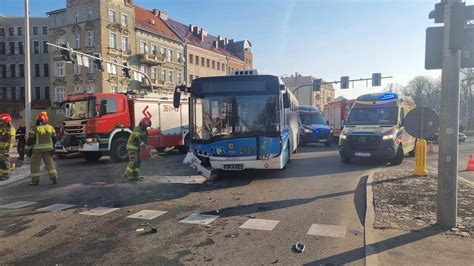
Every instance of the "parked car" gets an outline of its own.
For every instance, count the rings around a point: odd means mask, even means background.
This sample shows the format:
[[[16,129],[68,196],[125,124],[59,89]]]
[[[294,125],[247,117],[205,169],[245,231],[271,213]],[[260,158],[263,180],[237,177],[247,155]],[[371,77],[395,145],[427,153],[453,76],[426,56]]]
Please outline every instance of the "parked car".
[[[435,133],[433,134],[435,135],[426,138],[426,141],[437,142],[439,141],[439,133],[437,132]],[[465,142],[467,138],[465,134],[463,133],[459,133],[458,136],[459,137],[459,141],[460,143]]]

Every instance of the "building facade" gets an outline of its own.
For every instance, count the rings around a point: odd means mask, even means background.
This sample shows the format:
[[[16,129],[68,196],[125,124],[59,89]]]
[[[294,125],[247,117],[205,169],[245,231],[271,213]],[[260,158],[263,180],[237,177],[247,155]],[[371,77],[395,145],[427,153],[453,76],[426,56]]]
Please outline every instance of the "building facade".
[[[25,108],[25,70],[24,43],[25,39],[24,24],[24,18],[20,17],[0,17],[0,113],[6,112],[11,114],[15,118],[22,116],[22,112]],[[48,41],[49,23],[47,18],[33,17],[30,20],[30,41],[31,75],[31,86],[32,108],[48,108],[50,105],[50,81],[51,69],[49,57],[49,49],[46,43]]]
[[[316,78],[309,76],[303,76],[297,73],[289,77],[282,78],[283,81],[290,89],[295,95],[299,101],[299,105],[311,105],[316,106],[320,111],[324,110],[324,106],[328,103],[334,100],[335,96],[335,91],[334,87],[330,84],[323,84],[320,91],[313,91],[313,82]]]

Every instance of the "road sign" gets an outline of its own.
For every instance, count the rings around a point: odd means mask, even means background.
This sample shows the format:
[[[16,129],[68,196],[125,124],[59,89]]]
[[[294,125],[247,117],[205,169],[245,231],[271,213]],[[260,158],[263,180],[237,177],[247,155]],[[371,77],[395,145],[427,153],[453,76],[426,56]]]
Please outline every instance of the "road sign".
[[[316,79],[314,80],[313,81],[313,91],[320,91],[321,89],[321,87],[322,79]]]
[[[343,89],[348,89],[349,87],[349,76],[342,76],[341,79],[341,84],[340,88]]]
[[[430,108],[424,107],[419,107],[414,109],[408,113],[403,121],[403,124],[408,133],[414,137],[419,138],[424,138],[433,136],[437,132],[439,128],[439,120],[438,116],[434,110]]]
[[[372,87],[379,86],[381,86],[381,82],[382,74],[380,73],[373,73],[372,76]]]
[[[426,38],[425,61],[425,69],[429,70],[432,69],[442,69],[443,39],[443,31],[444,27],[427,27]],[[464,47],[462,50],[461,64],[461,68],[470,68],[474,67],[474,27],[465,28]]]

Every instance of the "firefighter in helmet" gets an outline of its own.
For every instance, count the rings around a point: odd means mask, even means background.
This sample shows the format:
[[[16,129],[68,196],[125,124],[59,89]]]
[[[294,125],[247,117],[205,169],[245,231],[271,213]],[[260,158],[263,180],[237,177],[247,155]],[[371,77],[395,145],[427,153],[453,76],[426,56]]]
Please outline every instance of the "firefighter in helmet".
[[[56,141],[56,133],[54,128],[48,124],[49,119],[46,112],[42,112],[38,114],[35,126],[32,127],[29,134],[25,150],[28,156],[31,157],[31,178],[30,185],[38,185],[40,180],[41,170],[41,161],[43,160],[46,166],[49,175],[53,185],[57,184],[57,171],[52,156],[54,149],[54,144]]]
[[[141,179],[139,175],[139,169],[141,164],[140,155],[140,151],[141,147],[147,145],[147,128],[151,126],[152,123],[149,117],[144,117],[140,122],[138,126],[134,128],[132,133],[128,140],[127,147],[128,154],[129,158],[129,162],[125,172],[125,176],[131,181],[135,181]]]
[[[10,157],[10,153],[12,149],[15,138],[16,133],[15,129],[11,124],[11,115],[4,113],[6,114],[0,114],[0,181],[9,179],[11,172]]]

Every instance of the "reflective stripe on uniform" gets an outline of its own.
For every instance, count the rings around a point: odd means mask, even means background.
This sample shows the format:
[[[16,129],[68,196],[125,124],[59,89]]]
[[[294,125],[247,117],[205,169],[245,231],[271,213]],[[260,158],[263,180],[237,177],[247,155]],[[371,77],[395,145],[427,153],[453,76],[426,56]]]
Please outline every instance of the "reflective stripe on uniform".
[[[53,170],[49,170],[48,173],[50,176],[57,176],[57,170],[55,169],[51,169]]]
[[[53,146],[52,143],[47,143],[49,144],[35,144],[37,145],[33,146],[33,150],[42,150],[46,151],[53,150]]]
[[[127,150],[137,150],[140,148],[134,145],[127,145]]]
[[[127,173],[133,173],[134,171],[135,170],[129,167],[127,167],[126,170]]]
[[[0,174],[10,174],[11,172],[11,170],[7,169],[0,169]]]
[[[31,173],[31,177],[40,177],[41,175],[41,173]]]

